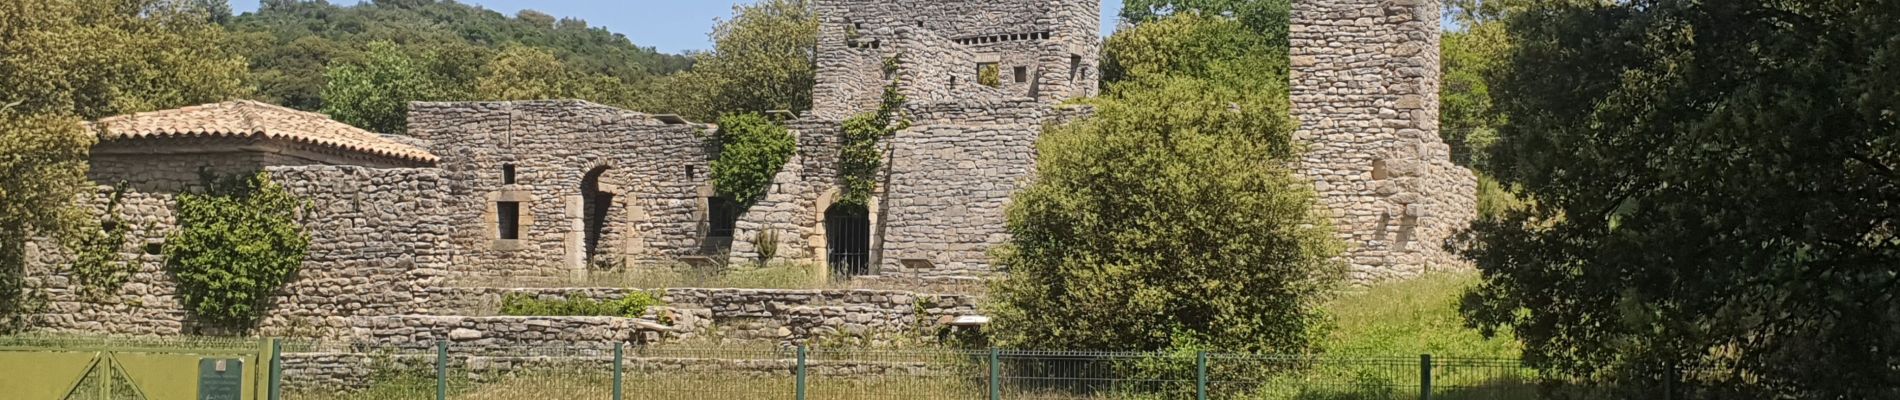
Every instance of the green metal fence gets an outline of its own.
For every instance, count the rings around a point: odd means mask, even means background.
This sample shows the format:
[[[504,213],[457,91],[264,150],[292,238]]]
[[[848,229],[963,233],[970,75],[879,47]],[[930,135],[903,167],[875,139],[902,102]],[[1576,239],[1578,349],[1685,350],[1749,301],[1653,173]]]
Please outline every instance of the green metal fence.
[[[434,346],[379,346],[355,344],[324,349],[340,357],[292,355],[294,373],[285,375],[283,399],[295,400],[678,399],[815,399],[838,400],[902,399],[1031,400],[1160,399],[1440,399],[1522,399],[1538,397],[1536,374],[1510,359],[1445,358],[1428,356],[1394,357],[1282,356],[1212,353],[1133,353],[988,350],[901,350],[739,346],[699,347],[600,345],[596,346],[504,347],[441,343]],[[345,358],[356,361],[352,367],[337,369],[357,374],[340,380],[304,371]]]

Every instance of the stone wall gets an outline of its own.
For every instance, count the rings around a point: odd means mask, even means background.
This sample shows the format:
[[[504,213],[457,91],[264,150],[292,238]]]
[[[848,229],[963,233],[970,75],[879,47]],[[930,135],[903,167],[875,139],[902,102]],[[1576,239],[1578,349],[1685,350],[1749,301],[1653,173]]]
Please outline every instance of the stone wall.
[[[446,197],[442,175],[434,169],[371,169],[358,167],[304,166],[266,168],[278,183],[313,206],[301,223],[313,241],[297,278],[279,293],[266,318],[260,322],[259,333],[305,336],[333,336],[347,328],[350,316],[402,313],[425,300],[412,295],[417,288],[441,283],[450,256],[445,246],[451,216],[440,212]],[[99,163],[109,168],[95,170],[95,179],[120,178],[133,181],[116,212],[129,232],[118,256],[133,266],[134,274],[116,292],[102,298],[82,296],[67,267],[72,258],[39,242],[29,261],[28,284],[48,296],[47,313],[36,316],[39,330],[134,335],[176,335],[200,331],[175,298],[176,286],[157,251],[167,235],[176,230],[174,211],[176,191],[147,191],[139,189],[170,187],[146,182],[185,182],[182,178],[143,173],[118,170],[115,163]],[[102,186],[94,207],[101,205],[110,188]]]
[[[454,243],[460,250],[454,273],[466,279],[499,279],[583,275],[593,263],[640,265],[671,262],[703,252],[711,190],[709,163],[713,153],[710,127],[696,124],[668,124],[648,115],[580,101],[528,101],[524,102],[414,103],[410,115],[411,132],[430,141],[450,182],[451,201],[446,205],[456,213]],[[498,227],[499,205],[505,201],[519,204],[520,228],[518,240],[501,239]],[[594,176],[598,192],[612,195],[597,229],[586,221],[594,207],[583,189]],[[514,168],[515,182],[505,182],[505,168]],[[588,254],[588,238],[598,237],[593,254]]]
[[[1029,100],[983,103],[967,102],[920,105],[910,110],[915,125],[892,138],[891,160],[884,202],[880,209],[884,219],[879,276],[966,279],[981,277],[992,272],[988,250],[1008,240],[1004,212],[1011,195],[1026,185],[1034,173],[1035,143],[1046,119],[1046,107]]]
[[[839,120],[875,107],[878,94],[891,79],[882,73],[883,60],[899,53],[933,65],[930,70],[951,72],[959,83],[951,86],[949,78],[926,83],[923,91],[905,94],[929,101],[939,101],[938,94],[953,87],[976,86],[979,65],[995,64],[1002,76],[1000,91],[1008,97],[1029,97],[1048,103],[1093,95],[1098,87],[1100,2],[1087,0],[897,0],[821,0],[814,5],[820,19],[817,83],[814,89],[814,116]],[[1023,71],[1023,80],[1015,79],[1018,68]]]
[[[759,256],[756,241],[760,232],[768,230],[775,232],[778,238],[777,260],[812,263],[822,265],[825,261],[824,212],[835,202],[840,184],[837,164],[842,142],[842,127],[840,123],[812,118],[802,118],[785,123],[798,140],[795,154],[774,178],[772,187],[765,196],[744,213],[735,225],[735,239],[732,245],[729,262],[739,264],[756,261]]]
[[[1307,0],[1293,3],[1291,34],[1291,92],[1294,116],[1302,120],[1297,135],[1309,145],[1301,166],[1304,175],[1314,181],[1323,202],[1333,213],[1340,237],[1352,246],[1345,256],[1353,281],[1362,283],[1411,277],[1432,269],[1462,267],[1462,263],[1443,249],[1443,242],[1475,217],[1475,177],[1465,169],[1449,162],[1449,147],[1440,140],[1438,123],[1440,58],[1439,2],[1424,0]]]
[[[861,290],[690,289],[650,290],[607,288],[441,288],[429,295],[435,300],[428,312],[440,314],[473,315],[492,315],[498,312],[502,299],[511,294],[528,294],[544,300],[556,300],[577,297],[605,301],[621,299],[633,292],[644,292],[658,297],[664,304],[649,311],[645,317],[670,328],[663,341],[692,343],[709,342],[723,343],[755,341],[794,343],[846,341],[852,343],[877,345],[935,343],[940,329],[947,318],[977,314],[978,297],[963,295],[925,294],[901,291]]]
[[[659,342],[670,329],[651,320],[616,317],[533,317],[499,316],[481,317],[414,315],[359,317],[352,323],[351,343],[376,348],[423,350],[433,349],[440,342],[446,342],[463,352],[482,353],[518,353],[528,349],[543,348],[576,349],[580,348],[611,349],[615,343],[642,344]]]

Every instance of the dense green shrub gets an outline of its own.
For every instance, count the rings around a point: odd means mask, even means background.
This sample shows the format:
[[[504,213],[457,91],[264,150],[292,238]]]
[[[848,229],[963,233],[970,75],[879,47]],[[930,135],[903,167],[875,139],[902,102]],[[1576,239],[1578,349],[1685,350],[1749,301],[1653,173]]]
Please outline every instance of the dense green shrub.
[[[1191,343],[1228,352],[1296,353],[1311,350],[1320,338],[1320,303],[1342,271],[1332,258],[1342,250],[1326,217],[1314,209],[1315,195],[1310,184],[1295,178],[1288,164],[1298,156],[1283,83],[1241,80],[1223,81],[1170,77],[1118,84],[1108,96],[1090,102],[1099,108],[1096,116],[1047,130],[1038,144],[1038,180],[1015,196],[1007,215],[1011,242],[997,252],[998,261],[1010,274],[993,288],[998,345],[1021,348],[1150,351],[1169,349],[1177,343]]]
[[[719,119],[719,140],[721,147],[718,158],[711,163],[711,172],[715,187],[719,195],[739,203],[742,208],[748,207],[764,197],[774,178],[794,154],[796,143],[795,137],[784,127],[756,113],[732,114]]]
[[[211,326],[245,329],[261,318],[273,295],[296,275],[311,241],[297,221],[306,204],[274,182],[266,171],[253,174],[219,177],[205,173],[203,191],[177,195],[177,216],[178,230],[169,235],[161,250],[171,273],[177,281],[179,299],[189,313]]]
[[[560,300],[543,300],[532,294],[522,293],[511,293],[503,297],[500,314],[512,316],[613,316],[629,318],[640,318],[647,309],[661,303],[651,295],[644,292],[633,292],[618,300],[601,301],[576,295]]]

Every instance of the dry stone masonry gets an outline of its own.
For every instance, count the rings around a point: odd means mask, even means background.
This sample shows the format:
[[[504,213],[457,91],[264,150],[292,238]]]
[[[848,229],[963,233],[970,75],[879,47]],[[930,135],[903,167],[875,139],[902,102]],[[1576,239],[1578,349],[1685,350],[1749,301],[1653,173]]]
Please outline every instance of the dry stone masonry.
[[[1291,79],[1292,113],[1302,122],[1296,134],[1309,145],[1300,169],[1312,180],[1324,203],[1333,214],[1339,236],[1351,246],[1345,256],[1353,281],[1364,283],[1415,276],[1433,268],[1458,268],[1462,265],[1443,243],[1475,217],[1475,179],[1471,172],[1450,162],[1449,148],[1439,137],[1440,43],[1439,2],[1431,0],[1314,0],[1293,2],[1291,34]]]
[[[115,186],[126,188],[116,213],[129,232],[117,255],[135,274],[104,297],[85,296],[67,267],[74,257],[43,241],[28,246],[28,285],[49,300],[34,322],[41,330],[144,335],[207,333],[182,311],[158,250],[174,229],[175,196],[197,184],[199,170],[230,174],[263,170],[313,206],[301,222],[313,240],[300,275],[278,294],[257,332],[420,351],[441,340],[475,350],[550,344],[585,346],[682,342],[855,343],[890,345],[935,341],[950,318],[977,313],[978,297],[897,291],[682,289],[644,291],[665,301],[641,317],[496,317],[500,298],[516,292],[546,298],[620,299],[641,289],[595,288],[513,288],[585,277],[597,270],[768,262],[819,264],[839,278],[934,284],[979,282],[999,272],[987,253],[1009,239],[1003,217],[1011,197],[1035,177],[1036,142],[1043,127],[1089,116],[1092,109],[1059,104],[1098,93],[1100,3],[1088,0],[816,0],[821,23],[813,111],[784,121],[799,146],[760,201],[743,210],[714,195],[710,164],[718,156],[717,127],[578,101],[412,103],[409,138],[368,133],[316,114],[242,101],[115,117],[88,124],[103,140],[93,151],[91,177],[101,188],[83,201],[100,210]],[[1475,215],[1474,176],[1449,162],[1448,147],[1438,139],[1439,4],[1428,0],[1296,0],[1292,12],[1292,110],[1310,150],[1300,162],[1351,249],[1345,257],[1358,283],[1402,278],[1461,265],[1441,244]],[[843,205],[839,172],[844,120],[877,107],[883,89],[892,85],[909,99],[902,111],[915,124],[881,141],[884,158],[868,205]],[[325,349],[286,357],[287,373],[339,384],[361,383],[377,359],[349,349]],[[508,371],[535,363],[533,359],[483,356],[456,360],[478,370]],[[687,369],[694,362],[653,359],[640,361]],[[841,374],[889,367],[839,364]],[[765,373],[783,373],[780,362],[749,366]],[[761,255],[762,240],[777,240],[772,260]],[[981,85],[980,72],[994,69],[996,86]]]

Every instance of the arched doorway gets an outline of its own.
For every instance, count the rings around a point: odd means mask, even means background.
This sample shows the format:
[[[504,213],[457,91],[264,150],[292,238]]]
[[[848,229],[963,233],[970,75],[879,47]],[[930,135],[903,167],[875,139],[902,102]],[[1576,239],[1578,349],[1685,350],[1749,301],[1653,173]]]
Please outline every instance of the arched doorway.
[[[584,175],[581,184],[581,192],[583,207],[583,237],[586,261],[591,263],[596,261],[595,257],[600,251],[600,245],[610,211],[614,201],[614,194],[601,190],[600,180],[603,174],[609,169],[602,165],[591,170]]]
[[[827,252],[827,265],[834,276],[849,278],[869,273],[870,233],[870,225],[868,209],[862,205],[835,204],[825,212],[825,228]]]

